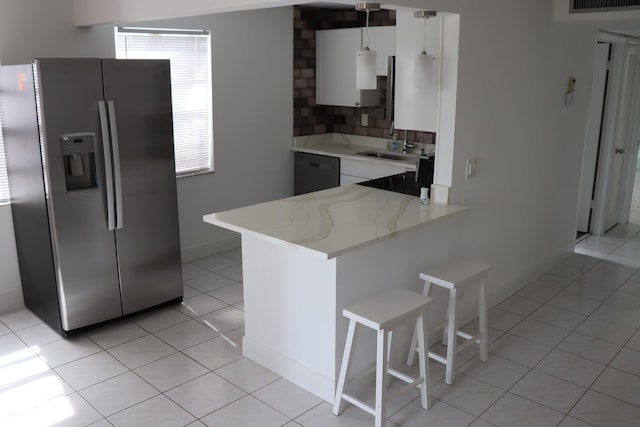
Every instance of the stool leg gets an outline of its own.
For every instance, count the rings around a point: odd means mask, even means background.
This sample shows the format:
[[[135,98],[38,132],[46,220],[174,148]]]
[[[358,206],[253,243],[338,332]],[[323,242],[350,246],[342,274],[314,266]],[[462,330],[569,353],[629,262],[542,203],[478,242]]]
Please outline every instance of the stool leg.
[[[485,277],[483,276],[480,282],[479,295],[479,326],[480,330],[479,332],[480,336],[479,340],[480,352],[480,360],[484,362],[488,360],[488,338],[487,315],[486,297],[485,290]]]
[[[407,359],[407,366],[413,366],[415,354],[417,346],[418,340],[417,332],[414,328],[414,331]],[[430,296],[431,282],[425,280],[423,291],[423,295]]]
[[[383,329],[378,331],[377,336],[377,350],[376,387],[375,410],[375,427],[384,427],[386,418],[386,391],[388,387],[389,377],[387,372],[388,338],[388,334],[386,330]]]
[[[419,355],[419,365],[420,375],[423,379],[423,383],[419,386],[421,395],[421,406],[425,409],[429,409],[431,406],[431,396],[429,383],[430,375],[429,369],[428,344],[428,334],[426,324],[425,313],[423,312],[416,321],[416,329],[418,337]]]
[[[446,384],[451,385],[453,384],[453,372],[455,368],[457,332],[458,327],[457,324],[456,305],[457,295],[457,290],[454,288],[450,290],[450,294],[448,312],[448,324],[446,329],[448,337],[447,350],[446,379],[445,380]]]
[[[343,356],[336,393],[335,396],[332,414],[339,415],[343,412],[343,401],[342,397],[344,392],[344,386],[350,370],[353,353],[353,344],[357,335],[358,327],[359,326],[355,320],[350,320]]]

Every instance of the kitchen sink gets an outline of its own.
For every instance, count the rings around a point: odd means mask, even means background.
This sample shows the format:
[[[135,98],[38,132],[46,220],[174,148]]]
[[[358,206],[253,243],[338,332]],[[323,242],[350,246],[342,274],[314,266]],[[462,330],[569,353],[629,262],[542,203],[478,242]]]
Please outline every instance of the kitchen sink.
[[[356,153],[358,155],[383,159],[403,161],[413,160],[417,157],[413,155],[402,154],[398,154],[385,152],[375,151],[364,151]]]

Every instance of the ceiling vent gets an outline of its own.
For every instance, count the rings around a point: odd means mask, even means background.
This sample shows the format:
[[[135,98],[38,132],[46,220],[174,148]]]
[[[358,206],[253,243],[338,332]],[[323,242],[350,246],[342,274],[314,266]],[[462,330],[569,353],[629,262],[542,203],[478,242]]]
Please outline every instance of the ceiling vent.
[[[591,12],[618,11],[640,9],[640,0],[571,0],[570,5],[570,13]]]

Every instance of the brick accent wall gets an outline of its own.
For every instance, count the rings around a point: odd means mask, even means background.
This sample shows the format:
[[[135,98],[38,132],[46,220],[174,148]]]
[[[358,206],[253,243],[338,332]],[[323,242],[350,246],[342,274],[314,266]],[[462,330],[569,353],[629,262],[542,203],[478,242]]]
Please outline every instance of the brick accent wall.
[[[294,136],[300,136],[327,133],[341,133],[384,138],[391,138],[388,134],[392,121],[385,119],[387,76],[378,76],[378,85],[381,101],[378,107],[346,107],[315,105],[315,75],[316,67],[315,34],[316,30],[359,27],[365,26],[365,13],[347,9],[334,9],[305,6],[294,6]],[[370,13],[370,26],[388,26],[396,23],[394,10],[382,10]],[[408,141],[415,141],[422,136],[425,143],[435,143],[435,133],[408,130]],[[369,126],[365,127],[361,125],[361,114],[368,114]],[[404,129],[397,133],[401,140],[404,136]]]

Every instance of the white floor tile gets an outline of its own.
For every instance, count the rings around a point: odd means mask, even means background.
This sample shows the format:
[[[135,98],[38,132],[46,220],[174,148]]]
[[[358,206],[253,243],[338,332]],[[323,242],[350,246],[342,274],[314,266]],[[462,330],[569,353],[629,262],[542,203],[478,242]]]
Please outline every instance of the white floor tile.
[[[332,413],[332,406],[325,402],[317,406],[294,420],[304,427],[371,427],[375,421],[373,416],[354,406],[350,405],[345,405],[345,409],[341,415],[337,416]],[[387,420],[384,427],[395,427],[398,425],[391,421]]]
[[[226,307],[226,303],[211,296],[206,294],[201,294],[190,298],[184,299],[181,305],[177,307],[177,310],[188,316],[195,318],[208,314]]]
[[[606,366],[578,356],[559,350],[554,350],[534,368],[538,371],[543,372],[581,386],[586,387],[590,387]]]
[[[626,348],[623,348],[609,365],[612,367],[635,375],[640,376],[640,352],[638,351]]]
[[[176,352],[176,350],[166,343],[155,336],[149,335],[110,349],[107,351],[130,369],[134,369],[146,364],[167,356]]]
[[[157,390],[132,372],[126,373],[89,387],[79,392],[84,398],[104,416],[107,417],[146,400],[159,394]]]
[[[532,370],[510,390],[510,392],[552,409],[565,413],[569,411],[573,406],[582,396],[586,390],[585,388],[552,376],[533,370]]]
[[[536,365],[541,360],[552,350],[549,347],[520,338],[509,334],[506,334],[488,347],[491,353],[525,366],[532,367]]]
[[[497,426],[540,427],[553,426],[557,426],[565,415],[561,413],[510,393],[507,393],[482,415],[481,418]]]
[[[109,421],[116,427],[137,427],[142,426],[165,427],[183,426],[195,420],[193,416],[164,396],[160,395],[128,408],[123,411],[109,417]]]
[[[8,314],[4,315],[0,317],[0,321],[10,329],[15,332],[16,331],[33,326],[43,323],[39,318],[30,311],[25,309]]]
[[[467,426],[474,421],[475,417],[438,400],[433,400],[431,408],[427,411],[421,407],[420,400],[416,399],[410,404],[389,418],[393,422],[403,427],[443,426]]]
[[[605,321],[594,317],[589,317],[574,330],[576,332],[606,341],[614,344],[621,345],[627,342],[634,333],[635,329]]]
[[[629,310],[616,306],[605,303],[600,306],[592,315],[597,318],[621,325],[633,328],[640,328],[640,311],[633,310]]]
[[[231,334],[227,335],[225,334],[184,350],[183,353],[195,360],[199,363],[211,370],[215,370],[229,363],[236,361],[242,357],[241,338]]]
[[[183,426],[195,420],[193,416],[164,396],[160,395],[152,398],[122,411],[108,418],[109,421],[116,427],[137,427],[142,426],[165,427]]]
[[[601,364],[608,364],[621,348],[621,346],[610,343],[591,337],[577,333],[572,333],[556,347],[560,350]]]
[[[105,325],[91,331],[86,334],[90,339],[104,349],[107,349],[144,336],[148,334],[148,332],[139,326],[129,320],[122,320],[114,323]]]
[[[541,303],[530,299],[524,298],[517,296],[513,296],[500,303],[496,308],[513,313],[522,316],[528,316],[542,305]]]
[[[633,335],[625,345],[625,347],[626,347],[640,351],[640,330]]]
[[[185,284],[189,286],[202,292],[210,292],[216,289],[232,284],[236,281],[230,278],[217,273],[210,273],[208,274],[185,282]]]
[[[213,373],[210,373],[188,382],[166,392],[167,396],[197,418],[200,418],[217,410],[247,395],[244,391]]]
[[[136,369],[135,372],[146,381],[159,390],[164,392],[174,387],[206,374],[209,370],[181,353],[177,353],[172,355],[148,364]]]
[[[454,384],[450,386],[444,383],[440,383],[433,388],[433,397],[472,415],[479,416],[505,393],[503,390],[463,374],[456,375]]]
[[[572,417],[568,416],[566,416],[558,426],[559,427],[591,427],[592,425],[584,422]]]
[[[585,315],[549,305],[545,305],[532,314],[530,318],[562,328],[569,330],[572,330],[580,324],[586,317]]]
[[[243,276],[242,267],[241,265],[237,265],[235,266],[223,269],[218,271],[219,274],[229,278],[237,282],[242,282],[243,280]]]
[[[279,376],[254,362],[246,358],[242,358],[215,371],[219,375],[239,387],[248,392],[253,392],[260,388],[277,380]]]
[[[9,328],[0,321],[0,336],[7,334],[12,332]]]
[[[16,331],[16,335],[29,346],[40,346],[63,339],[60,335],[44,323],[39,324]]]
[[[479,380],[487,383],[504,390],[507,390],[520,380],[530,369],[530,368],[492,354],[485,363],[477,359],[473,359],[458,369],[458,371]]]
[[[242,283],[235,283],[228,286],[222,287],[210,292],[209,295],[210,295],[226,303],[231,305],[239,303],[243,301],[243,287]]]
[[[507,332],[509,330],[525,318],[519,315],[515,314],[496,308],[493,309],[489,310],[487,317],[488,317],[488,325],[489,327],[503,332]]]
[[[201,343],[213,338],[220,334],[215,331],[201,322],[195,320],[191,320],[160,331],[154,334],[159,338],[175,348],[179,350],[183,350],[187,348]]]
[[[517,293],[516,295],[522,297],[542,303],[545,303],[555,296],[559,291],[549,287],[544,286],[536,282],[530,284]]]
[[[612,368],[606,368],[590,389],[640,407],[640,377],[635,375]]]
[[[211,271],[204,268],[193,263],[189,262],[182,264],[182,277],[184,282],[209,274]]]
[[[571,416],[595,426],[622,427],[636,426],[640,416],[640,408],[602,394],[594,391],[589,390],[585,394],[570,412]]]
[[[593,300],[583,296],[577,295],[567,292],[561,292],[549,301],[548,304],[585,315],[589,315],[599,307],[601,303],[600,301]]]
[[[132,318],[132,321],[149,332],[156,332],[186,321],[192,318],[180,312],[173,307],[166,307],[138,315]]]
[[[61,366],[56,368],[56,372],[76,390],[80,390],[103,381],[127,372],[128,368],[106,352],[100,352]]]
[[[244,326],[244,312],[241,310],[234,307],[227,307],[197,319],[208,326],[218,334],[224,334]]]
[[[101,351],[100,347],[84,336],[78,336],[56,341],[39,347],[39,354],[48,365],[55,368],[62,365]]]
[[[565,292],[598,301],[603,302],[616,291],[617,286],[610,286],[606,284],[593,284],[580,281],[576,281],[570,285],[565,289]]]
[[[280,427],[289,420],[283,415],[251,396],[247,396],[201,419],[207,426],[224,427],[247,426],[264,427]]]
[[[239,262],[229,257],[220,255],[212,255],[191,261],[191,264],[201,267],[213,272],[237,265]]]
[[[538,285],[551,289],[557,292],[562,291],[572,283],[572,279],[567,278],[559,275],[546,273],[534,280],[531,284]],[[574,262],[580,265],[584,263],[591,266],[595,265],[596,261],[592,264],[582,259],[581,259]],[[569,258],[562,262],[567,264],[565,265],[572,265],[575,263]],[[582,267],[580,270],[582,271]]]
[[[510,330],[509,334],[524,338],[530,341],[550,347],[553,347],[563,340],[569,333],[569,331],[530,318],[524,320]]]
[[[614,292],[604,303],[612,305],[619,307],[629,310],[636,311],[640,311],[640,296],[623,292]]]
[[[78,427],[87,426],[99,421],[103,418],[93,407],[77,394],[72,394],[51,399],[34,409],[2,423],[3,427],[49,426],[62,427]]]
[[[292,419],[297,417],[323,402],[320,398],[299,388],[299,387],[284,379],[280,379],[254,392],[253,396]]]

